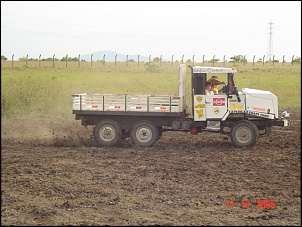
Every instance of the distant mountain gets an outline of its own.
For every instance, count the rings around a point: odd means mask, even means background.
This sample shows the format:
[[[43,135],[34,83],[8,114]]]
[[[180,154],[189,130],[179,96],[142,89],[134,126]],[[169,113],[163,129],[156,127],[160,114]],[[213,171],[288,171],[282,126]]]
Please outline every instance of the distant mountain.
[[[80,56],[80,60],[84,60],[90,62],[91,60],[91,54],[92,56],[92,61],[94,62],[98,60],[102,60],[105,58],[105,62],[115,62],[115,58],[116,56],[116,61],[122,62],[126,62],[127,58],[127,55],[118,53],[113,51],[105,50],[103,51],[99,51],[88,54],[82,55]],[[132,59],[136,62],[138,62],[138,55],[128,55],[128,61]],[[139,61],[142,62],[147,62],[149,61],[149,57],[141,56],[139,56]],[[152,58],[151,61],[153,60]],[[105,54],[105,57],[104,56]]]

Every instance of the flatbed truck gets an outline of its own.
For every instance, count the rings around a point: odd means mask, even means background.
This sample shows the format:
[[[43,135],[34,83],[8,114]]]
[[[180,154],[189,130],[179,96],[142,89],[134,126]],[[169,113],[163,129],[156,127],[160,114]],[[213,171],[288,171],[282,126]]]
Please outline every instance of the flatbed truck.
[[[234,78],[237,70],[233,68],[198,66],[188,66],[191,70],[191,86],[192,114],[188,114],[186,102],[186,64],[180,64],[179,68],[178,91],[178,95],[156,95],[146,94],[142,95],[122,94],[94,94],[84,93],[72,95],[73,101],[73,108],[72,112],[75,116],[75,120],[80,120],[83,126],[93,125],[93,136],[99,146],[113,146],[119,143],[122,138],[130,137],[135,144],[142,147],[146,147],[153,146],[161,137],[164,132],[173,131],[189,132],[195,135],[206,132],[213,133],[220,133],[229,136],[234,146],[241,147],[249,147],[255,145],[260,137],[271,134],[273,126],[285,127],[289,125],[289,113],[284,110],[279,118],[278,100],[277,96],[268,91],[246,88],[238,92]],[[205,84],[211,75],[217,75],[226,75],[226,83],[218,94],[214,95],[205,95]]]

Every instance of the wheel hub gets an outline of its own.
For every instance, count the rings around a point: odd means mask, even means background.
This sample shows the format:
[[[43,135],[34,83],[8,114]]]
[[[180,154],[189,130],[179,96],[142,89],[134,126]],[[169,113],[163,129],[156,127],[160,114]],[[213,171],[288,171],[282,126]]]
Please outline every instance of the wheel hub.
[[[152,132],[147,128],[142,128],[138,130],[138,139],[142,141],[145,141],[151,139],[152,135]]]
[[[238,140],[239,141],[243,143],[244,143],[250,140],[251,138],[251,134],[250,129],[249,131],[246,127],[242,127],[239,129],[238,130],[236,134],[236,136]]]
[[[100,132],[100,136],[105,140],[110,141],[115,137],[115,130],[113,128],[109,127],[105,127],[101,128]]]

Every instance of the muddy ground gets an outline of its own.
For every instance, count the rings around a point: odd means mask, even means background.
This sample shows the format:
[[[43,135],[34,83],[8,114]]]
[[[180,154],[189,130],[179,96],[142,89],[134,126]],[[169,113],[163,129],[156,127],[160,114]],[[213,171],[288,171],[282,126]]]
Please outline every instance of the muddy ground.
[[[188,133],[172,132],[164,133],[161,139],[152,148],[139,148],[127,139],[121,146],[111,148],[97,147],[91,136],[92,127],[86,129],[72,116],[63,116],[61,120],[45,121],[31,119],[21,120],[2,119],[1,128],[1,225],[179,225],[301,225],[301,111],[295,111],[291,116],[291,126],[284,128],[275,128],[269,137],[260,138],[257,144],[251,148],[235,148],[224,135],[204,133],[195,136]]]

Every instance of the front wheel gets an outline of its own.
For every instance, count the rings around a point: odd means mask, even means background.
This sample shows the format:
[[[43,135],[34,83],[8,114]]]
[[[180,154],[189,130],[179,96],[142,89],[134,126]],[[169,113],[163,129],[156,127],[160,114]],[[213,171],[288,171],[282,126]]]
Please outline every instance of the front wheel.
[[[103,120],[96,125],[93,132],[95,140],[96,140],[99,145],[106,146],[113,146],[120,142],[122,134],[122,131],[118,123],[112,120]]]
[[[257,141],[259,137],[259,133],[258,129],[255,124],[249,121],[245,120],[237,123],[232,127],[231,132],[231,139],[233,144],[238,147],[250,147],[254,145]]]
[[[130,136],[132,140],[136,145],[144,147],[148,147],[152,146],[158,141],[159,137],[159,133],[158,129],[155,124],[149,121],[140,121],[136,123],[135,123],[132,128],[130,134]]]

